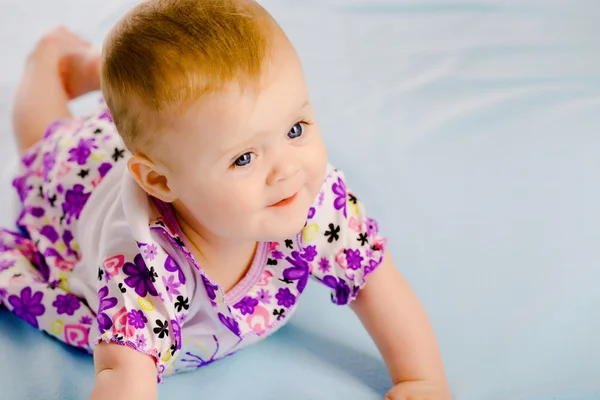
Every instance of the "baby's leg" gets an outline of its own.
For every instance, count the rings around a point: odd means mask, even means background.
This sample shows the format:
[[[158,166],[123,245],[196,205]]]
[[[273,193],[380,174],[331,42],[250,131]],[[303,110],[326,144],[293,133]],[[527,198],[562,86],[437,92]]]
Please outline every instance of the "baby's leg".
[[[100,79],[99,75],[100,61],[99,52],[91,46],[66,29],[61,27],[46,34],[37,44],[27,60],[24,72],[18,88],[13,108],[13,123],[18,149],[21,154],[36,143],[43,135],[48,125],[58,119],[72,117],[67,103],[72,99],[91,91],[100,89]]]
[[[19,235],[0,229],[0,305],[4,304],[14,314],[31,325],[68,344],[90,352],[92,347],[89,334],[92,326],[95,322],[95,316],[88,306],[78,298],[65,290],[55,273],[45,276],[50,272],[37,270],[31,262],[30,257],[36,257],[34,252],[34,244],[29,240]]]

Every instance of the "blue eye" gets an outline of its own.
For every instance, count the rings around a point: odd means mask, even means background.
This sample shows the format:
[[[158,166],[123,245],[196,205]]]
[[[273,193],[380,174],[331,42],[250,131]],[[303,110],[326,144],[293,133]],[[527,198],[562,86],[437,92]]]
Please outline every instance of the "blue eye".
[[[247,166],[252,160],[252,154],[250,153],[245,153],[237,159],[234,163],[235,166],[242,167]]]
[[[300,137],[303,133],[304,128],[302,124],[303,123],[296,123],[291,129],[288,133],[288,137],[291,139],[294,139]]]

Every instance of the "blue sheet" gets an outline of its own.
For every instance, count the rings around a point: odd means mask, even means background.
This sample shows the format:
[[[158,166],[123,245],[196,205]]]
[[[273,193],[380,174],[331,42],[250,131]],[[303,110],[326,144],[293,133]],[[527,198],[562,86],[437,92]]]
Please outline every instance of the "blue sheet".
[[[346,171],[349,182],[387,232],[397,265],[412,283],[427,308],[437,332],[453,390],[458,400],[591,400],[600,398],[600,289],[600,38],[600,3],[596,0],[376,0],[263,0],[296,45],[303,60],[316,109],[329,148],[331,161]],[[167,379],[160,389],[161,398],[186,399],[381,399],[391,383],[375,347],[350,311],[330,305],[325,290],[311,284],[292,323],[266,341],[199,371]],[[110,24],[134,2],[119,0],[3,0],[0,16],[0,47],[3,53],[0,80],[0,160],[3,170],[0,224],[12,227],[10,176],[15,159],[10,127],[10,105],[25,54],[42,31],[63,22],[99,45]],[[0,399],[85,399],[93,383],[92,359],[50,339],[4,311],[0,311]],[[92,98],[77,102],[74,110],[84,110]]]

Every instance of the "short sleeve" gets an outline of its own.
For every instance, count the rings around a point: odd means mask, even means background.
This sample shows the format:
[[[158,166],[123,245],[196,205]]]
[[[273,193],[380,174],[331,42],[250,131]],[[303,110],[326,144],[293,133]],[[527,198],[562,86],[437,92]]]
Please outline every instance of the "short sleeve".
[[[99,334],[94,343],[104,342],[125,345],[153,357],[156,363],[159,383],[163,373],[176,358],[181,347],[181,327],[189,306],[189,301],[184,274],[174,260],[155,244],[134,243],[128,254],[116,254],[103,258],[98,271],[98,305],[97,318]]]
[[[329,165],[324,184],[318,197],[309,212],[309,218],[302,234],[303,254],[311,266],[311,276],[331,289],[331,298],[333,303],[340,305],[348,304],[356,298],[360,289],[366,284],[367,276],[377,268],[382,261],[387,240],[380,235],[377,221],[367,216],[364,205],[348,188],[342,172]]]

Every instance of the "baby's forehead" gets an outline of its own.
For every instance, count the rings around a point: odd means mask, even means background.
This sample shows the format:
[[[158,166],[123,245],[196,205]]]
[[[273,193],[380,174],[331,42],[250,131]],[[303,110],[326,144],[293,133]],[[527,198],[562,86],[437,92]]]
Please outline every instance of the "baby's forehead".
[[[179,144],[201,147],[201,153],[208,153],[211,157],[225,154],[238,146],[257,141],[276,132],[285,131],[302,119],[309,118],[310,104],[307,92],[303,84],[299,83],[300,88],[291,91],[289,86],[279,84],[268,87],[272,90],[235,90],[218,92],[207,94],[201,99],[187,108],[184,113],[171,117],[171,121],[166,123],[173,129],[171,137],[179,139]]]
[[[266,126],[272,123],[276,123],[283,118],[287,118],[308,102],[308,92],[305,82],[302,77],[290,75],[286,76],[280,75],[269,81],[259,85],[242,87],[232,86],[230,89],[208,94],[186,113],[200,123],[228,125],[239,123]]]

